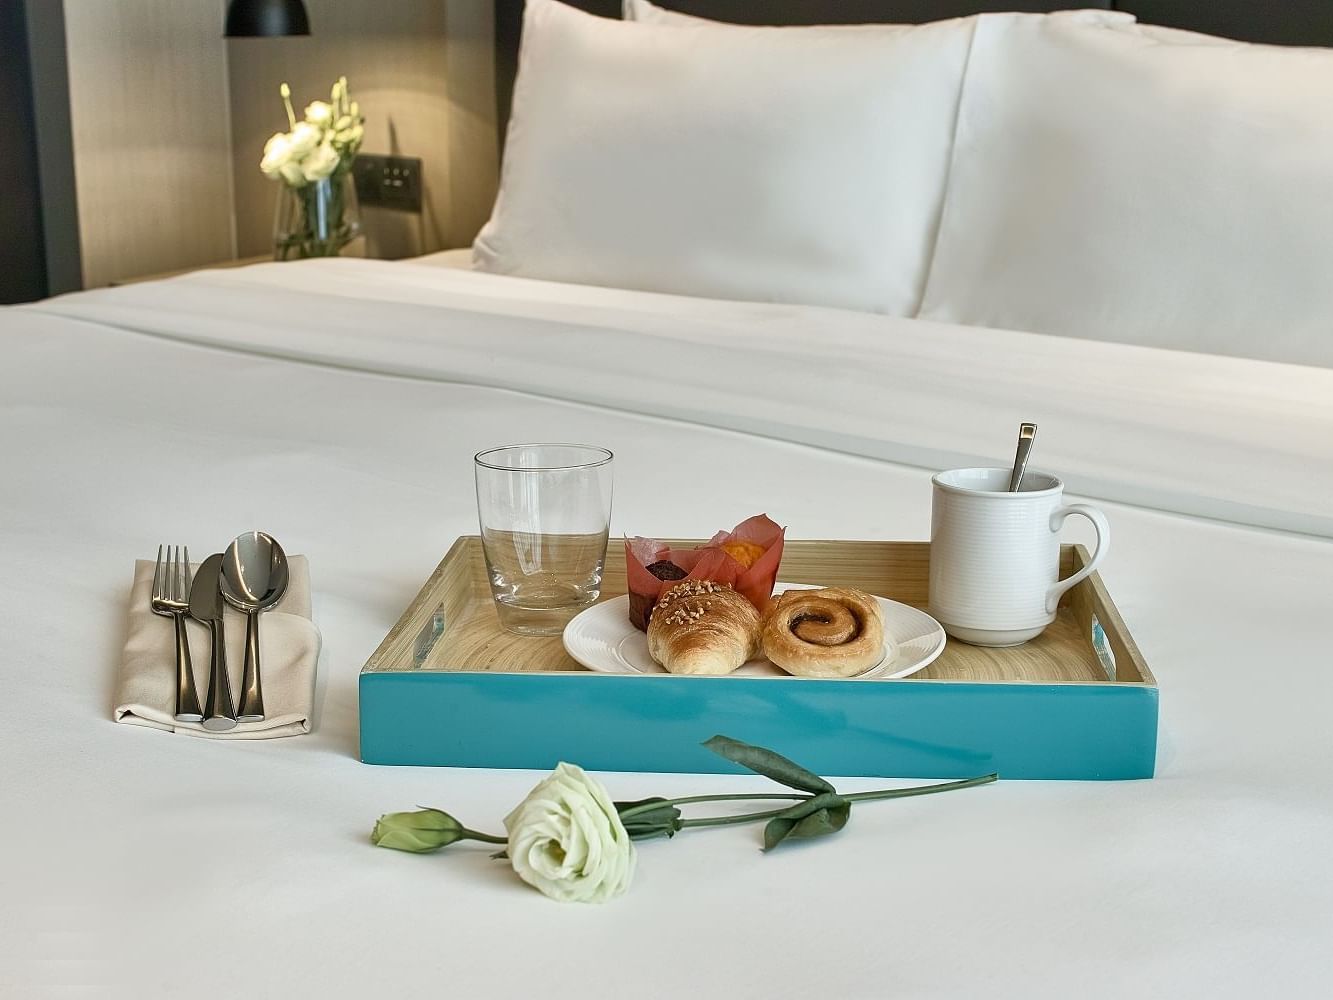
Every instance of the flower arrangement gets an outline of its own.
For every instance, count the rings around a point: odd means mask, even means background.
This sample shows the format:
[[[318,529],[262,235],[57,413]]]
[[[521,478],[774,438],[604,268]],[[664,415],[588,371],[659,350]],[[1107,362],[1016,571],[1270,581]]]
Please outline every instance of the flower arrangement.
[[[633,841],[673,836],[682,830],[766,820],[763,849],[768,852],[790,838],[813,838],[836,833],[848,823],[853,802],[907,797],[972,787],[997,780],[997,774],[932,785],[840,794],[828,781],[773,751],[719,735],[703,745],[729,760],[795,790],[791,792],[693,796],[671,799],[659,797],[617,803],[597,780],[575,765],[561,762],[504,820],[506,837],[470,830],[449,814],[432,808],[383,815],[375,825],[370,838],[375,845],[415,853],[431,852],[465,839],[506,847],[492,857],[508,860],[517,876],[544,894],[559,901],[603,902],[623,894],[630,886],[638,861]],[[694,802],[796,799],[783,808],[718,817],[683,818],[679,806]]]
[[[266,142],[259,169],[268,177],[282,182],[275,233],[275,256],[279,258],[335,255],[360,232],[355,210],[355,195],[350,180],[351,166],[364,138],[364,122],[358,103],[350,98],[346,77],[342,77],[332,86],[330,102],[315,101],[306,106],[303,119],[298,122],[292,105],[290,87],[284,82],[279,89],[289,122],[289,131],[276,133]]]

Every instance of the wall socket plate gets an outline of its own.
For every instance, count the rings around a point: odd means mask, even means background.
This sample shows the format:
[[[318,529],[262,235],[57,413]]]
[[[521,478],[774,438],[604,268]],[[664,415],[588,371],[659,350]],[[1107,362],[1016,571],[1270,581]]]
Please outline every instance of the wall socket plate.
[[[352,170],[359,203],[364,206],[380,207],[419,213],[422,209],[422,162],[420,158],[359,153],[354,160]]]

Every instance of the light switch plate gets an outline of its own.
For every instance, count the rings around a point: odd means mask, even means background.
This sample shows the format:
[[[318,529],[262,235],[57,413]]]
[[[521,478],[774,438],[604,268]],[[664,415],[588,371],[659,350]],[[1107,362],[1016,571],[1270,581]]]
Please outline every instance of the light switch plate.
[[[358,199],[362,206],[380,207],[419,213],[422,208],[421,158],[370,154],[357,154],[352,168]]]

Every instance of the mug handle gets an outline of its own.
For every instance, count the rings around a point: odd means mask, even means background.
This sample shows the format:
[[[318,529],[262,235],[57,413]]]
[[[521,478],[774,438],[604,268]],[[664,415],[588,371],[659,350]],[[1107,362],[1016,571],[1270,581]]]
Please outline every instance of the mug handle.
[[[1087,564],[1073,575],[1052,585],[1046,594],[1046,612],[1055,615],[1060,597],[1073,586],[1085,579],[1097,568],[1109,546],[1110,530],[1108,522],[1100,510],[1087,504],[1072,504],[1055,509],[1050,516],[1050,528],[1053,533],[1058,533],[1067,517],[1075,514],[1084,516],[1092,522],[1097,536],[1097,545]]]

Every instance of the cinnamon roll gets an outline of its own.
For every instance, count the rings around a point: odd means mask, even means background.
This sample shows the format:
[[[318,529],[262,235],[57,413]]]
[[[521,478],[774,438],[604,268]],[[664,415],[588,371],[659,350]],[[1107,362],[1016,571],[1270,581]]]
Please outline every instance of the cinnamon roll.
[[[769,610],[761,636],[762,651],[769,660],[783,670],[794,675],[825,678],[848,677],[864,672],[879,663],[885,654],[883,623],[877,599],[854,589],[828,588],[820,590],[789,590],[775,599]]]

